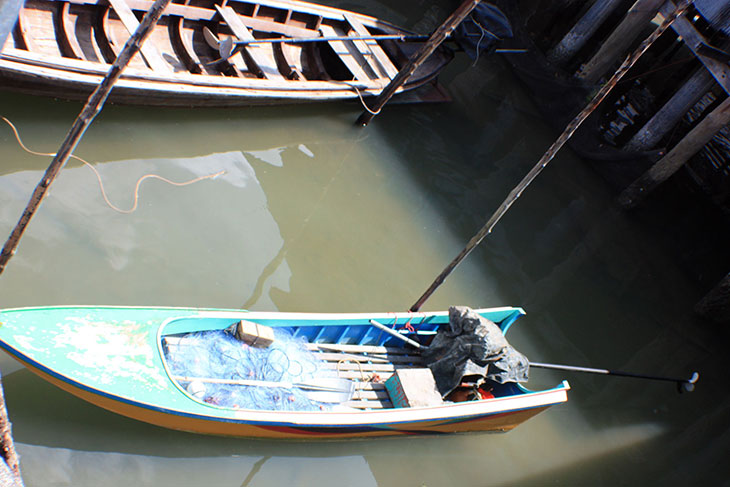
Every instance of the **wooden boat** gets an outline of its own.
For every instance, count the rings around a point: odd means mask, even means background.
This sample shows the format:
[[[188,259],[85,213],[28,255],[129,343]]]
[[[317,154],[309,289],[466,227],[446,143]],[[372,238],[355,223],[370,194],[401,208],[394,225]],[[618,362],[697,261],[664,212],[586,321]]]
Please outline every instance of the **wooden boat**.
[[[122,415],[168,428],[206,434],[247,437],[323,439],[487,431],[507,431],[549,407],[567,400],[567,381],[549,390],[531,391],[515,383],[497,385],[492,392],[493,398],[418,407],[394,407],[383,382],[398,371],[419,367],[420,354],[406,344],[369,324],[371,318],[391,328],[403,328],[407,323],[419,331],[409,336],[425,342],[449,319],[448,312],[360,314],[267,313],[212,309],[105,307],[45,307],[0,310],[0,346],[31,370],[53,384],[92,403]],[[353,383],[354,394],[347,402],[313,410],[264,410],[222,405],[191,391],[191,378],[176,377],[170,361],[176,347],[184,347],[184,340],[192,334],[218,333],[241,320],[270,327],[278,333],[287,333],[302,344],[335,379]],[[504,332],[525,312],[517,307],[474,310],[498,324]]]
[[[172,0],[158,24],[113,89],[110,100],[122,103],[169,106],[232,106],[354,99],[378,94],[425,41],[398,27],[368,16],[293,0]],[[85,99],[106,73],[143,15],[152,4],[152,0],[26,0],[13,32],[0,53],[0,87],[35,94],[43,94],[62,98]],[[439,71],[452,57],[451,50],[440,48],[416,72],[399,92],[413,89],[435,79]],[[230,58],[222,59],[216,42],[249,42],[264,39],[273,42],[246,44]],[[315,42],[299,42],[316,36],[334,40]],[[280,42],[284,38],[300,41]]]

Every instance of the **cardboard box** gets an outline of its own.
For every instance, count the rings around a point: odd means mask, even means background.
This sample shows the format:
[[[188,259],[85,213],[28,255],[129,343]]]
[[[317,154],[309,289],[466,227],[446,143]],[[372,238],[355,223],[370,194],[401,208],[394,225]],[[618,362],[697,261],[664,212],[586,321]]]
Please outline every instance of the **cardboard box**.
[[[272,328],[253,322],[242,320],[236,324],[235,331],[236,338],[251,346],[258,348],[265,348],[272,344],[274,340],[274,332]]]
[[[432,406],[444,403],[440,393],[438,392],[432,372],[429,368],[409,368],[405,369],[398,369],[385,383],[385,387],[395,408]]]

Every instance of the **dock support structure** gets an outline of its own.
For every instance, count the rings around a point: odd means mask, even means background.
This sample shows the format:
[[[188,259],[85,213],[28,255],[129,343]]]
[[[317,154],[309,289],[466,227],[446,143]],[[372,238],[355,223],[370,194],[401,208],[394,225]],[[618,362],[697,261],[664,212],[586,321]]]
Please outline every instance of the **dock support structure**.
[[[711,140],[718,131],[730,122],[730,98],[726,98],[722,103],[709,114],[694,128],[666,155],[622,192],[619,198],[619,203],[626,209],[633,208],[643,200],[649,192],[665,181],[684,165],[686,161],[700,150],[706,144]]]
[[[466,0],[444,22],[430,37],[419,52],[418,52],[402,67],[398,73],[376,98],[373,106],[361,114],[357,120],[356,125],[365,126],[379,113],[382,108],[402,85],[406,82],[415,71],[434,51],[438,46],[442,44],[453,31],[479,4],[481,0]]]

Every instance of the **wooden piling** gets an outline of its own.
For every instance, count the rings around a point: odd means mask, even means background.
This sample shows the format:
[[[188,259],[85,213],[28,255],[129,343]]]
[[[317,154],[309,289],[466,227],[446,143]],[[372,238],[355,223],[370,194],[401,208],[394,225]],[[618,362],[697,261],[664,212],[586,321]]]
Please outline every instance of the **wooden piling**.
[[[655,188],[670,177],[685,164],[687,160],[699,151],[703,146],[709,142],[719,129],[730,123],[730,97],[727,98],[690,131],[672,150],[622,192],[618,200],[620,205],[627,209],[635,207]]]
[[[624,147],[624,150],[640,152],[654,148],[661,140],[699,100],[706,93],[714,86],[714,78],[704,67],[700,67],[680,89],[652,117],[631,139]]]
[[[39,207],[56,177],[67,161],[88,127],[101,110],[114,85],[133,56],[139,52],[141,45],[151,32],[170,0],[156,0],[147,13],[132,36],[128,39],[119,55],[103,79],[89,98],[81,112],[73,124],[65,139],[35,190],[19,221],[0,252],[0,275],[3,272],[8,262],[15,252],[21,238],[31,219]]]
[[[14,445],[11,429],[11,424],[8,417],[4,396],[4,392],[0,382],[0,448],[2,452],[2,464],[0,464],[0,484],[3,487],[23,487],[23,482],[21,477],[19,461]]]
[[[623,56],[626,51],[646,26],[657,13],[664,0],[637,0],[620,23],[597,52],[579,71],[576,76],[590,83],[596,83],[611,67],[615,62]]]
[[[374,105],[362,113],[357,120],[356,124],[364,127],[374,118],[388,101],[395,93],[410,77],[415,71],[435,50],[472,11],[480,2],[480,0],[465,0],[442,24],[429,38],[422,48],[402,67],[398,73],[376,98]]]
[[[569,32],[563,37],[561,41],[548,52],[547,57],[549,61],[559,65],[567,63],[585,44],[595,33],[601,25],[621,4],[623,0],[596,0],[587,12],[583,15]]]

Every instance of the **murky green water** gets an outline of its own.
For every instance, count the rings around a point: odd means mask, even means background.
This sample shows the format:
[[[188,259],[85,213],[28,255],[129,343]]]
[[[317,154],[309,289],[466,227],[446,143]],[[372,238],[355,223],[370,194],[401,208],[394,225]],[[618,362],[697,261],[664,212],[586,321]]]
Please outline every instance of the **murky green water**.
[[[360,110],[357,104],[225,110],[168,110],[107,106],[75,152],[98,168],[110,201],[122,209],[132,208],[137,179],[152,173],[179,182],[226,171],[215,178],[180,187],[152,179],[141,182],[137,211],[125,215],[105,204],[93,171],[72,161],[57,180],[0,280],[0,307],[59,304],[178,305],[290,311],[365,311],[406,310],[461,248],[553,141],[510,75],[495,59],[473,66],[461,58],[441,78],[455,100],[450,105],[390,106],[365,130],[352,126]],[[728,374],[721,366],[723,335],[693,318],[690,308],[700,296],[652,234],[614,208],[613,196],[587,167],[566,151],[561,153],[483,243],[424,306],[440,310],[452,304],[479,306],[520,305],[529,313],[510,331],[512,343],[534,360],[684,376],[699,369],[703,377],[696,393],[679,396],[669,384],[533,370],[531,382],[536,388],[568,378],[573,388],[569,403],[551,409],[509,433],[323,443],[251,441],[199,436],[165,430],[114,415],[59,391],[6,359],[2,361],[3,382],[26,485],[274,486],[612,485],[721,485],[728,479],[725,457],[730,450]],[[55,152],[81,105],[0,92],[0,114],[14,121],[30,149]],[[0,233],[4,242],[50,159],[23,153],[6,126],[0,127]],[[388,6],[362,0],[330,4],[374,14],[416,29],[446,15],[449,5],[433,8],[418,0]]]

